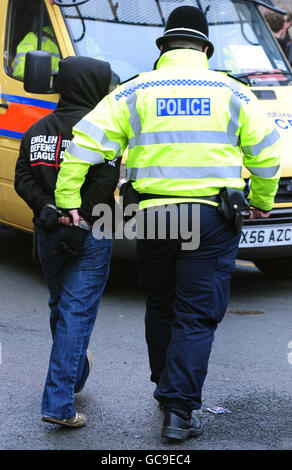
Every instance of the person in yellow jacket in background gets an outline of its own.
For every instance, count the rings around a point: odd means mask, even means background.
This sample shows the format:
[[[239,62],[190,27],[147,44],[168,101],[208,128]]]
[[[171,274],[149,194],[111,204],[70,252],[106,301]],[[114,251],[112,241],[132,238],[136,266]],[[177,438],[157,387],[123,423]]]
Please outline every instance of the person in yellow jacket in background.
[[[69,210],[76,225],[79,219],[80,189],[90,166],[122,155],[128,145],[127,176],[137,194],[146,225],[150,211],[159,206],[176,209],[173,213],[169,211],[164,219],[166,226],[165,235],[151,239],[141,236],[137,241],[137,258],[140,281],[146,295],[146,334],[151,372],[151,379],[156,385],[154,396],[165,413],[162,429],[162,437],[181,440],[200,436],[203,431],[203,422],[193,411],[200,409],[202,390],[215,331],[227,308],[231,275],[234,270],[240,236],[239,209],[244,207],[242,191],[246,184],[242,176],[242,166],[247,167],[251,174],[250,204],[253,208],[251,218],[269,216],[277,189],[280,173],[280,140],[278,132],[266,119],[254,94],[246,86],[222,73],[208,70],[208,60],[215,49],[208,37],[208,23],[202,10],[191,6],[182,6],[173,10],[166,23],[164,34],[155,41],[161,52],[154,70],[140,75],[119,87],[104,99],[73,128],[74,139],[67,150],[58,177],[55,194],[57,206]],[[186,249],[182,230],[174,236],[170,233],[174,223],[179,226],[183,221],[183,209],[188,216],[188,226],[199,226],[200,245]]]
[[[37,50],[38,46],[38,36],[33,32],[28,32],[25,36],[20,42],[17,47],[15,57],[12,63],[13,75],[16,78],[23,79],[24,75],[25,65],[26,53],[32,50]],[[41,49],[50,52],[51,56],[51,68],[52,72],[57,72],[60,58],[60,54],[59,49],[54,39],[54,35],[51,27],[48,25],[43,28],[42,37]]]

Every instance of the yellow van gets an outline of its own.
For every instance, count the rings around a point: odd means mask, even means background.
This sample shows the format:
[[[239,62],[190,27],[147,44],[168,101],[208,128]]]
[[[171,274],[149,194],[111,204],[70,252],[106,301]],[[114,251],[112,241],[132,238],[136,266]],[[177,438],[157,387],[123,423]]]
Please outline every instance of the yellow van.
[[[141,72],[152,69],[159,52],[154,42],[163,32],[165,21],[173,7],[185,4],[200,7],[206,13],[210,30],[210,38],[215,46],[215,52],[210,61],[210,68],[229,74],[249,85],[259,99],[259,104],[280,132],[284,147],[282,166],[282,175],[272,214],[269,219],[251,222],[245,219],[238,257],[254,261],[257,266],[264,271],[292,276],[292,84],[292,69],[263,17],[262,9],[266,7],[285,13],[274,6],[271,1],[245,0],[78,0],[0,0],[1,13],[0,20],[0,53],[3,59],[0,66],[0,222],[28,231],[32,231],[32,213],[14,191],[14,168],[22,135],[33,123],[53,110],[58,99],[46,67],[45,54],[29,54],[24,75],[15,72],[15,65],[19,59],[23,61],[24,49],[19,47],[32,32],[35,36],[35,49],[41,49],[44,42],[45,27],[50,29],[50,39],[57,46],[53,56],[83,55],[106,60],[123,81]],[[245,173],[247,190],[249,184],[248,173]],[[47,144],[42,142],[43,152]]]

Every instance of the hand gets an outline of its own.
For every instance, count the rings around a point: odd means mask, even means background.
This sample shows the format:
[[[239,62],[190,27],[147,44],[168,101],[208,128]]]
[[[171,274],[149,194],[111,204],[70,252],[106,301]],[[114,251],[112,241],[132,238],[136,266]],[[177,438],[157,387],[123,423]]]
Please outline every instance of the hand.
[[[283,28],[285,31],[286,32],[292,25],[292,21],[286,14],[284,18],[284,23]]]
[[[270,211],[263,211],[259,209],[255,208],[253,210],[252,208],[251,214],[249,218],[249,220],[253,221],[254,220],[257,218],[262,218],[264,219],[269,217],[270,215]]]
[[[73,209],[69,211],[69,213],[72,217],[73,223],[74,226],[78,226],[79,224],[80,218],[79,214],[78,209]]]
[[[57,225],[59,216],[56,207],[48,204],[44,206],[41,210],[39,217],[35,219],[35,224],[37,227],[42,229],[46,231],[50,231],[54,229]]]
[[[282,29],[279,31],[277,36],[281,39],[284,39],[287,33],[288,29],[290,29],[291,25],[292,25],[292,21],[285,16],[284,19],[284,21]]]
[[[64,224],[62,225],[70,226],[75,225],[73,226],[78,226],[80,218],[79,214],[77,209],[71,209],[73,210],[69,210],[68,213],[70,215],[66,216],[65,214],[60,217],[59,218],[59,223]]]
[[[72,226],[72,223],[69,217],[65,216],[61,216],[60,218],[59,216],[58,223],[68,226]]]

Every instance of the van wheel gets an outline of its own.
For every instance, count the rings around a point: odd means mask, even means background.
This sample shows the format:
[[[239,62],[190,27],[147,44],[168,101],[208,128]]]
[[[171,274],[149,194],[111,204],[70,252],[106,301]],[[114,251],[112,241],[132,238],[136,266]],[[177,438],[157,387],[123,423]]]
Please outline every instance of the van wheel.
[[[292,257],[285,257],[287,258],[267,259],[259,259],[253,260],[254,264],[263,272],[273,277],[278,278],[292,278]]]

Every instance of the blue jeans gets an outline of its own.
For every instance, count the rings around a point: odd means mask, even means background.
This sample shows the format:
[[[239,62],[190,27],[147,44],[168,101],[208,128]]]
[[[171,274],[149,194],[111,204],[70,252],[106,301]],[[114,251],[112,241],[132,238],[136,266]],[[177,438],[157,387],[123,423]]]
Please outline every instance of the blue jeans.
[[[177,408],[187,411],[201,408],[201,393],[207,370],[215,329],[223,317],[228,303],[231,273],[235,270],[235,263],[240,235],[236,233],[233,224],[222,217],[213,207],[200,205],[200,248],[186,251],[181,248],[181,239],[146,239],[137,241],[137,256],[139,280],[146,297],[146,305],[145,328],[151,373],[151,380],[157,384],[154,397],[168,408]],[[191,204],[189,204],[189,215],[191,218]]]
[[[53,341],[48,371],[42,401],[42,414],[60,419],[69,418],[75,415],[74,394],[83,388],[89,372],[89,367],[86,352],[97,314],[99,304],[106,282],[109,273],[112,241],[104,238],[97,241],[89,231],[79,256],[70,258],[65,255],[54,254],[56,238],[64,228],[60,225],[54,232],[38,231],[38,249],[40,262],[50,293],[49,305],[50,309],[50,324]]]

